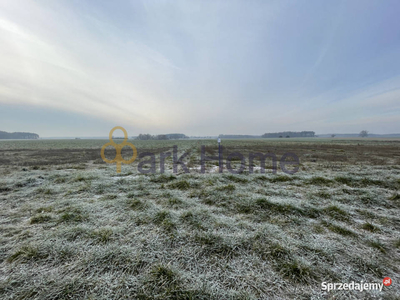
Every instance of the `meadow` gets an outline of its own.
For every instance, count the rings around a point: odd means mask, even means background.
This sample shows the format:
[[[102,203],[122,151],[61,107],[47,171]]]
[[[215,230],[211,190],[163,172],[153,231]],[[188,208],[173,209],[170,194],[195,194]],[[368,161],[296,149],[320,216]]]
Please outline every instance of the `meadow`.
[[[218,146],[215,140],[146,141],[131,140],[139,152],[155,152],[157,174],[138,173],[138,158],[132,165],[123,165],[121,174],[117,174],[115,165],[103,163],[99,150],[109,140],[0,140],[0,299],[343,299],[400,299],[400,139],[288,139],[223,140],[224,156],[240,151],[247,158],[249,152],[275,153],[279,159],[286,152],[296,153],[300,161],[299,171],[291,176],[279,170],[272,174],[270,160],[264,175],[260,172],[258,159],[254,161],[255,174],[249,174],[247,167],[242,174],[216,173],[218,161],[207,161],[205,174],[200,174],[200,147],[205,144],[207,156],[217,156]],[[390,277],[394,283],[380,291],[321,291],[321,282],[382,282],[384,277]],[[172,159],[167,157],[164,175],[159,173],[159,153],[170,151],[175,144],[181,153],[190,151],[186,161],[191,173],[185,174],[180,166],[176,175],[172,171]],[[106,157],[111,158],[116,155],[114,149],[106,149]],[[124,148],[123,157],[129,159],[132,151]]]

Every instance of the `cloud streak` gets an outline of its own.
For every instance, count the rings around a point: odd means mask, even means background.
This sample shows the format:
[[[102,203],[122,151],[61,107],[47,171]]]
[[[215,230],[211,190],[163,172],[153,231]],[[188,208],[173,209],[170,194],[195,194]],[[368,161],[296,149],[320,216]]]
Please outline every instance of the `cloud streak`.
[[[15,107],[41,108],[47,111],[62,112],[87,126],[86,118],[91,120],[90,132],[95,135],[104,135],[102,124],[124,125],[132,135],[143,133],[184,132],[190,135],[215,135],[221,133],[260,133],[287,130],[314,130],[320,133],[331,132],[357,132],[363,129],[378,133],[400,132],[400,124],[396,114],[400,113],[399,94],[400,41],[385,37],[397,34],[395,30],[400,26],[398,19],[392,11],[399,3],[357,2],[323,3],[319,1],[293,2],[236,1],[228,2],[187,1],[167,2],[100,2],[84,1],[36,2],[20,0],[0,4],[0,108],[6,110]],[[23,118],[13,109],[0,120],[0,130],[16,131],[15,120],[19,120],[20,127],[39,132],[42,136],[53,135],[58,123],[49,117],[47,130],[24,114]],[[81,134],[82,130],[59,128],[59,136]]]

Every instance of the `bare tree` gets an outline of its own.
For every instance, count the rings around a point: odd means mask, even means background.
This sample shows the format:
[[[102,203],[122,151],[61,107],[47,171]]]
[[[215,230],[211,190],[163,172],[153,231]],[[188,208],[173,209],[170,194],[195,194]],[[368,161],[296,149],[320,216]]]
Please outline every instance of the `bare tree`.
[[[368,135],[368,131],[366,130],[362,130],[359,135],[361,137],[367,137]]]

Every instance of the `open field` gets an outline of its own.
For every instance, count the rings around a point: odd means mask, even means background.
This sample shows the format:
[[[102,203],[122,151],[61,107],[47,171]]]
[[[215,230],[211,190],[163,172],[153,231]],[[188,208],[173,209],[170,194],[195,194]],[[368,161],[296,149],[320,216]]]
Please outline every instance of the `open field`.
[[[105,164],[100,157],[100,149],[108,140],[62,140],[0,141],[0,299],[7,299],[261,299],[342,299],[400,299],[400,140],[348,139],[260,139],[256,140],[223,140],[225,158],[231,152],[242,152],[248,161],[249,152],[275,153],[279,159],[286,152],[296,153],[300,160],[300,169],[295,175],[288,175],[279,170],[275,175],[268,169],[260,175],[259,160],[254,160],[255,174],[248,174],[248,167],[241,175],[232,175],[225,169],[223,174],[216,173],[217,161],[206,162],[206,174],[199,174],[200,146],[206,144],[206,156],[217,155],[217,143],[209,140],[167,141],[132,141],[139,153],[153,151],[156,155],[157,175],[145,175],[137,172],[138,158],[132,165],[123,165],[121,174],[116,174],[116,166]],[[328,293],[321,290],[321,282],[381,282],[388,275],[394,283],[380,291],[332,291]],[[172,159],[166,158],[166,174],[159,174],[159,152],[172,152],[172,145],[177,145],[180,152],[191,151],[186,160],[190,173],[186,175],[179,166],[177,174],[172,174]],[[105,155],[111,159],[116,151],[108,148]],[[127,148],[123,156],[129,160],[131,151]]]

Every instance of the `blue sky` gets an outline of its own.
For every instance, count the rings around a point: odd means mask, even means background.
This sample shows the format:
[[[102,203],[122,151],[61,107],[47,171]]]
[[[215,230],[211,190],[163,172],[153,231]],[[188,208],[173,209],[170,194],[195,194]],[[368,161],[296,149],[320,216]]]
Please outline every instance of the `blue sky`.
[[[92,1],[14,0],[0,2],[0,130],[36,132],[42,136],[107,136],[110,129],[118,125],[126,127],[129,134],[182,132],[189,135],[217,135],[221,133],[256,134],[288,130],[313,130],[319,133],[354,133],[365,129],[375,133],[400,133],[400,1],[310,1]]]

